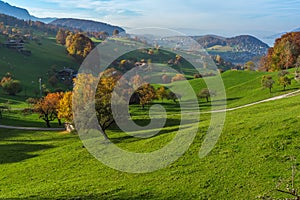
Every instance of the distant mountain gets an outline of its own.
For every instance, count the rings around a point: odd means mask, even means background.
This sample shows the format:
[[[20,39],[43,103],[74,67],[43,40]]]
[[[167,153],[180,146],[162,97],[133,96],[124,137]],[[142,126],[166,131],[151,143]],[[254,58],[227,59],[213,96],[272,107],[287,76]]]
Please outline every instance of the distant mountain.
[[[30,13],[25,9],[13,6],[0,0],[0,13],[3,14],[15,17],[19,19],[25,20],[40,21],[46,23],[48,23],[56,19],[57,18],[40,18],[30,15]]]
[[[105,23],[88,20],[74,19],[68,19],[46,18],[40,18],[30,15],[30,13],[25,9],[14,6],[11,5],[0,0],[0,14],[3,14],[18,18],[19,19],[29,21],[27,20],[38,21],[61,27],[65,27],[72,30],[77,29],[88,32],[99,32],[103,31],[108,32],[111,36],[115,29],[119,30],[119,32],[123,32],[126,31],[122,28],[117,26],[113,26]]]
[[[56,26],[63,27],[71,29],[77,29],[88,32],[99,32],[104,31],[112,35],[114,30],[119,30],[119,32],[124,32],[126,31],[122,28],[117,26],[113,26],[105,23],[88,20],[78,19],[66,18],[64,19],[58,19],[50,23],[51,24]]]
[[[295,28],[297,29],[292,30],[292,32],[300,32],[300,28]]]
[[[300,32],[300,28],[297,28],[290,31],[284,32],[279,33],[264,37],[263,39],[272,41],[273,45],[274,44],[276,39],[279,38],[281,38],[281,36],[289,32]]]
[[[212,55],[219,55],[225,60],[231,62],[235,64],[243,64],[248,61],[253,59],[253,58],[262,56],[266,54],[269,46],[260,40],[252,36],[248,35],[243,35],[230,38],[226,38],[218,36],[212,35],[208,35],[204,36],[194,36],[193,38],[204,48]]]

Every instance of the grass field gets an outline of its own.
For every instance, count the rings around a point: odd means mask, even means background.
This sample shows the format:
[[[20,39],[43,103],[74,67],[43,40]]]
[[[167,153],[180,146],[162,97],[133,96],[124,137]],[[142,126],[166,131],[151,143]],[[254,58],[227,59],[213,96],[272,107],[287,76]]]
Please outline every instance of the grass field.
[[[0,162],[0,198],[5,199],[17,198],[22,199],[110,199],[254,199],[260,195],[264,195],[273,190],[281,178],[289,179],[291,175],[292,156],[299,160],[300,147],[299,124],[300,116],[298,112],[300,97],[296,96],[291,98],[263,104],[227,113],[225,128],[217,144],[211,153],[203,159],[198,158],[198,152],[210,120],[208,115],[202,115],[202,121],[197,135],[189,150],[177,161],[168,167],[152,173],[144,174],[131,174],[119,172],[106,167],[90,155],[83,146],[77,135],[52,132],[38,132],[6,130],[0,130],[0,149],[1,153]],[[108,132],[111,139],[121,148],[147,152],[160,148],[173,138],[176,133],[171,131],[152,138],[141,140],[126,137],[117,130],[112,130]],[[269,195],[280,198],[287,197],[272,191]],[[299,173],[296,178],[296,188],[300,188]]]

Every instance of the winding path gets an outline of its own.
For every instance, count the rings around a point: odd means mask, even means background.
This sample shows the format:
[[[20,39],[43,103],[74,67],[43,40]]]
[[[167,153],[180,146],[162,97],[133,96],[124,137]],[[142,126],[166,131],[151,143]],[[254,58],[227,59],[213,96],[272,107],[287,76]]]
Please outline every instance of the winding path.
[[[208,114],[211,113],[218,113],[232,111],[237,110],[248,107],[263,103],[267,102],[274,101],[290,97],[300,95],[300,90],[299,90],[289,93],[274,97],[260,101],[248,104],[241,106],[236,107],[234,108],[230,108],[219,110],[210,111],[206,112],[201,112],[204,113]]]
[[[237,110],[248,107],[263,103],[267,102],[274,101],[290,97],[300,95],[300,90],[297,90],[297,91],[274,97],[260,101],[233,108],[230,108],[221,110],[217,110],[205,112],[200,112],[205,114],[214,113],[218,113],[232,111]],[[0,125],[0,128],[3,129],[23,130],[30,131],[65,131],[65,128],[47,128],[29,127],[22,127],[12,126]]]

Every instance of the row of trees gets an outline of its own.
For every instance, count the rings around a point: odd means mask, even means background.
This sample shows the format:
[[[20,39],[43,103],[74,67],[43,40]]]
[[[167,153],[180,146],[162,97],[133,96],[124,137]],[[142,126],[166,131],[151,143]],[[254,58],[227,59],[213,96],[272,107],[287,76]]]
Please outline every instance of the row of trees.
[[[282,86],[284,91],[285,89],[286,91],[286,87],[290,85],[291,85],[292,81],[293,78],[289,77],[289,72],[284,70],[278,73],[278,84]],[[268,75],[264,75],[262,78],[261,82],[263,87],[269,89],[269,90],[271,94],[273,86],[275,83],[275,81],[272,76]]]
[[[95,104],[95,109],[99,124],[104,132],[106,138],[105,130],[112,125],[115,121],[112,110],[112,93],[115,92],[118,97],[117,106],[121,106],[127,103],[124,99],[130,99],[130,104],[140,104],[141,108],[144,109],[146,105],[150,103],[154,100],[161,100],[162,102],[166,99],[176,102],[182,95],[171,92],[168,88],[162,86],[156,89],[151,85],[143,80],[143,79],[140,75],[136,75],[129,80],[121,80],[121,73],[113,69],[109,69],[102,74],[99,83],[97,78],[90,74],[80,74],[75,80],[75,97],[71,92],[61,93],[50,93],[46,96],[40,99],[30,99],[29,102],[33,104],[33,111],[39,113],[41,119],[43,119],[46,123],[47,127],[50,127],[50,122],[57,119],[60,124],[62,119],[66,119],[69,123],[73,121],[73,115],[72,104],[78,112],[88,112],[86,104],[90,102]],[[208,103],[210,95],[211,96],[215,94],[207,89],[203,89],[199,94],[199,98],[205,98]],[[96,92],[92,89],[96,82],[97,87]],[[77,98],[73,105],[72,103],[72,98]],[[119,117],[124,116],[120,112]],[[123,86],[118,89],[119,85]]]

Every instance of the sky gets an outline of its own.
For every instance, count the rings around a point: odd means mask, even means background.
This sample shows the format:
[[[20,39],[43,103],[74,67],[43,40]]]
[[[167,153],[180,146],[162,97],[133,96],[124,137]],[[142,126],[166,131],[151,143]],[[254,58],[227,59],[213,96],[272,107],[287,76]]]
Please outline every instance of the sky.
[[[300,0],[203,0],[2,0],[12,5],[25,8],[33,15],[39,17],[56,17],[60,18],[67,17],[89,19],[108,23],[120,26],[126,29],[148,27],[170,28],[191,35],[216,34],[224,36],[231,36],[243,34],[250,34],[260,37],[271,35],[277,33],[286,32],[300,27]]]

